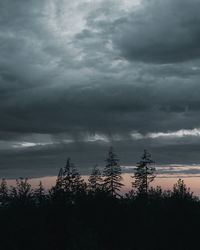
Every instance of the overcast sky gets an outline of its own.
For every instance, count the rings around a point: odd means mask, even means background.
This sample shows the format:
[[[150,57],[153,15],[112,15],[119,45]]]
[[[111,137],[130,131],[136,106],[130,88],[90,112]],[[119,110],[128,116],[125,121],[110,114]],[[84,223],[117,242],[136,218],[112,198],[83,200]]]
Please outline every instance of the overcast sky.
[[[113,145],[120,158],[123,165],[135,165],[144,148],[150,151],[157,164],[185,164],[200,163],[200,0],[58,0],[0,0],[0,172],[0,177],[13,176],[39,176],[56,174],[59,168],[65,164],[66,158],[70,156],[80,169],[89,169],[96,163],[103,165],[109,146]]]

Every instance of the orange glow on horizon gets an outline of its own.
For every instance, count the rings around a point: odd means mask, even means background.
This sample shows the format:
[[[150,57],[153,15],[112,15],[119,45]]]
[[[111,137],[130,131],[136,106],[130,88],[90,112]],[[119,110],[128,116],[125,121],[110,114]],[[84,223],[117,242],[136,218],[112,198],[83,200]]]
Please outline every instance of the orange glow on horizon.
[[[180,177],[174,176],[174,177],[170,175],[166,176],[158,175],[152,183],[151,185],[152,187],[161,186],[164,190],[171,189],[172,189],[173,185],[176,183],[179,178]],[[43,185],[46,190],[50,189],[54,184],[55,186],[57,176],[48,176],[46,177],[29,179],[28,182],[31,184],[32,188],[37,188],[39,184],[41,180]],[[200,179],[199,175],[198,177],[192,176],[194,177],[181,177],[181,178],[190,189],[196,196],[200,196]],[[134,174],[127,173],[123,173],[125,174],[122,174],[124,187],[121,189],[121,193],[124,194],[130,190],[132,189],[131,182],[134,180],[130,177]],[[15,186],[16,181],[13,179],[8,179],[7,182],[9,186]],[[89,176],[85,175],[83,177],[85,181],[87,181]]]

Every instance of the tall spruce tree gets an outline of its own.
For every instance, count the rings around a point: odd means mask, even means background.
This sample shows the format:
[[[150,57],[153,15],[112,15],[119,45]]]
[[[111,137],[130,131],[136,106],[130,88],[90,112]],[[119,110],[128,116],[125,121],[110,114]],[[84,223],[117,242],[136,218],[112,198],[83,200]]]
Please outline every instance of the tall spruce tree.
[[[121,182],[122,180],[121,172],[121,168],[119,162],[119,160],[114,152],[112,147],[111,146],[108,153],[108,157],[106,160],[106,165],[103,172],[104,180],[104,187],[105,191],[109,192],[112,196],[116,196],[119,195],[117,191],[120,191],[121,187],[124,186]]]
[[[144,150],[144,152],[142,156],[141,155],[141,160],[138,162],[134,176],[131,177],[135,179],[134,180],[132,183],[132,187],[137,189],[138,193],[141,194],[147,194],[148,192],[149,184],[154,180],[155,176],[154,171],[155,173],[155,167],[150,164],[154,163],[154,162],[151,158],[151,154]]]
[[[86,186],[86,184],[72,162],[70,158],[68,158],[67,161],[66,165],[63,171],[63,183],[64,191],[72,194],[76,194],[85,190]]]
[[[64,183],[64,177],[63,170],[64,169],[60,168],[57,178],[56,183],[56,187],[55,185],[56,190],[59,190],[63,189]]]
[[[97,168],[97,164],[92,170],[91,174],[88,180],[89,185],[88,183],[89,190],[91,190],[93,192],[99,191],[101,190],[103,181],[100,170]]]
[[[65,200],[66,196],[65,198],[64,183],[64,177],[63,170],[64,169],[60,168],[56,181],[56,185],[52,187],[49,191],[49,195],[50,195],[52,201],[57,203],[60,204],[64,204],[65,202]]]
[[[8,201],[8,195],[9,197],[8,192],[8,188],[7,183],[5,179],[2,179],[0,186],[0,202],[3,204],[7,203],[5,202]]]

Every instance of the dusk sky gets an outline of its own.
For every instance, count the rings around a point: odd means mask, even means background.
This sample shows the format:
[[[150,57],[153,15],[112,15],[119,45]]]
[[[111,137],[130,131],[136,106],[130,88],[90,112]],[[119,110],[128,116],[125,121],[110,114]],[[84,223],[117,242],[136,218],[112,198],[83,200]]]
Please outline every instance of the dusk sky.
[[[67,157],[71,157],[80,169],[87,170],[97,163],[103,165],[109,146],[112,145],[119,156],[123,165],[135,165],[144,149],[149,150],[157,164],[200,164],[200,11],[200,0],[52,0],[0,0],[0,172],[0,177],[37,176],[54,175],[65,163]]]

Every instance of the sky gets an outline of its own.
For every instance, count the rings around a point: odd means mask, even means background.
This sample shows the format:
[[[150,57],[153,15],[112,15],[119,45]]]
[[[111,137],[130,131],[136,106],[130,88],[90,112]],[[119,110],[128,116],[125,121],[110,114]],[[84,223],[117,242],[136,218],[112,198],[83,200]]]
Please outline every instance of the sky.
[[[43,0],[0,0],[0,172],[0,177],[31,176],[41,176],[57,174],[59,168],[64,165],[69,156],[81,170],[86,170],[97,164],[103,165],[109,148],[112,144],[123,165],[135,165],[144,149],[149,150],[157,164],[200,164],[200,27],[200,0]]]

